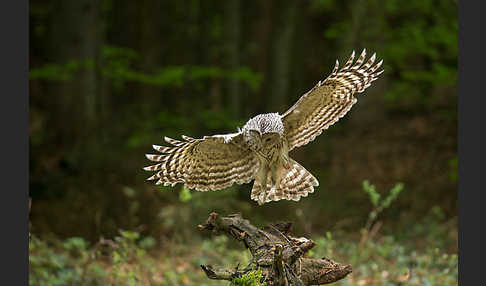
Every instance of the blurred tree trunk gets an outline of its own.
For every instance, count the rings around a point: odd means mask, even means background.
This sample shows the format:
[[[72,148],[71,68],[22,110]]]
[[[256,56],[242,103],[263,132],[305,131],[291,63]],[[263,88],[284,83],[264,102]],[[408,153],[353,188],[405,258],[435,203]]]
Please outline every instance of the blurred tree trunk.
[[[161,1],[155,0],[144,0],[142,1],[138,1],[138,15],[137,22],[138,30],[137,34],[138,38],[138,52],[140,55],[140,71],[148,74],[152,74],[161,66],[160,61],[160,56],[162,52],[162,35],[160,31],[161,21],[165,21],[165,17],[160,17],[161,7]],[[147,104],[143,106],[144,110],[142,112],[149,114],[151,107],[150,103],[162,102],[158,99],[161,93],[159,87],[147,84],[138,84],[139,93],[138,96]]]
[[[98,131],[100,145],[106,144],[110,138],[110,131],[108,127],[110,123],[111,111],[112,102],[111,98],[111,87],[109,79],[103,76],[102,71],[106,64],[106,59],[103,55],[105,44],[109,42],[108,35],[108,31],[107,10],[100,7],[99,12],[98,29],[103,32],[98,32],[98,44],[96,64],[96,72],[98,84],[97,83],[98,108],[97,125],[99,126]]]
[[[97,96],[98,88],[97,64],[100,48],[101,33],[103,29],[98,28],[101,23],[100,14],[100,2],[96,0],[83,0],[73,1],[53,0],[53,11],[52,28],[51,49],[54,61],[58,64],[65,65],[71,61],[77,62],[77,68],[72,79],[65,82],[56,83],[55,92],[58,98],[57,115],[59,122],[60,137],[61,142],[70,143],[79,143],[79,139],[91,133],[98,116],[98,100]]]
[[[285,110],[291,78],[292,51],[294,38],[297,9],[297,0],[288,0],[280,3],[281,7],[277,16],[277,21],[273,31],[273,49],[271,79],[268,86],[268,93],[270,102],[267,106],[273,111],[284,112]]]
[[[126,0],[118,0],[113,3],[111,15],[109,32],[108,33],[108,43],[113,46],[117,47],[126,48],[138,52],[139,36],[139,31],[138,2]],[[122,92],[123,96],[117,95],[116,101],[114,97],[110,105],[113,110],[118,110],[126,104],[134,101],[139,91],[139,86],[132,82],[125,84],[122,91],[117,89],[117,92]]]
[[[225,12],[226,52],[226,56],[227,62],[226,67],[231,71],[235,71],[239,66],[239,54],[240,30],[240,20],[241,22],[240,12],[241,0],[227,0],[225,4]],[[238,79],[229,79],[227,82],[228,87],[229,105],[229,110],[234,118],[240,118],[240,85]]]
[[[381,26],[383,22],[379,20],[384,18],[384,11],[385,3],[382,1],[372,2],[357,0],[353,2],[350,2],[348,8],[351,12],[352,17],[351,26],[347,37],[343,38],[341,53],[343,61],[342,64],[347,60],[353,49],[356,53],[355,61],[362,50],[366,48],[368,59],[375,51],[378,57],[377,62],[383,58],[384,45],[383,40],[384,33],[379,33],[386,28]],[[373,82],[373,89],[367,90],[368,96],[363,96],[357,95],[360,102],[360,111],[353,115],[348,120],[354,124],[364,126],[368,126],[386,117],[385,110],[382,106],[385,104],[384,97],[379,95],[380,92],[386,92],[381,88],[386,85],[387,77],[383,75],[379,81]],[[370,39],[370,34],[376,38]],[[377,31],[374,33],[370,33],[370,31]],[[382,45],[379,45],[380,41]]]
[[[364,27],[367,8],[370,2],[366,1],[356,0],[349,7],[351,15],[351,26],[350,30],[344,38],[343,36],[343,46],[342,53],[344,53],[344,56],[349,56],[350,50],[356,50],[359,56],[359,53],[363,47],[356,46],[363,41],[361,41],[363,36],[360,30],[367,27]]]
[[[248,104],[247,114],[254,115],[265,112],[267,108],[264,94],[267,92],[267,86],[270,82],[266,79],[270,70],[269,66],[271,62],[269,58],[271,46],[271,38],[272,20],[273,16],[272,13],[273,1],[269,0],[267,1],[259,1],[256,10],[261,12],[254,22],[254,26],[252,32],[255,36],[255,41],[257,44],[258,51],[256,55],[254,66],[256,67],[256,71],[262,73],[265,79],[262,84],[263,84],[260,92],[254,94],[252,102],[254,104]]]

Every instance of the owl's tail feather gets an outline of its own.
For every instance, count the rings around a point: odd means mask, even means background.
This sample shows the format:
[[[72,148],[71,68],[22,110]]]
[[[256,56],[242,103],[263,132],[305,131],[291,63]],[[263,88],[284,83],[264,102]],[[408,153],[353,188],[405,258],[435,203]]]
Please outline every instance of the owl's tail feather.
[[[281,179],[279,185],[272,185],[271,172],[267,172],[266,188],[263,190],[262,182],[255,180],[251,194],[251,198],[261,204],[273,201],[278,201],[284,199],[288,200],[299,201],[301,197],[306,197],[310,193],[314,192],[314,187],[319,185],[317,179],[301,165],[292,159],[290,159],[290,168],[286,169],[282,165],[279,169],[281,173]]]

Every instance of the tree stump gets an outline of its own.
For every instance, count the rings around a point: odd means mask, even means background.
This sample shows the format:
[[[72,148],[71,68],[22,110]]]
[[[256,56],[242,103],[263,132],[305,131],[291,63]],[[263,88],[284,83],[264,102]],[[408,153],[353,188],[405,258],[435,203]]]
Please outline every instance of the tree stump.
[[[351,265],[343,265],[327,258],[315,259],[304,257],[307,252],[316,245],[313,241],[303,237],[298,238],[289,234],[292,223],[281,223],[270,225],[260,229],[252,225],[249,221],[242,218],[240,214],[235,214],[223,217],[213,212],[204,224],[198,226],[200,230],[210,230],[214,232],[221,232],[243,243],[250,251],[252,255],[252,262],[245,269],[222,269],[207,265],[200,265],[209,279],[230,280],[260,268],[267,285],[275,285],[298,286],[328,284],[342,279],[352,272]]]

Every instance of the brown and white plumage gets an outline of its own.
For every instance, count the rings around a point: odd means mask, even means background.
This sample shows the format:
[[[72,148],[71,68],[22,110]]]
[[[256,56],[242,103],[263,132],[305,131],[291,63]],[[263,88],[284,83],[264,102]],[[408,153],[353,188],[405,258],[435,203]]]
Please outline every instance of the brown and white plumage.
[[[278,185],[272,185],[268,178],[265,191],[263,191],[262,182],[259,180],[255,180],[251,195],[251,199],[263,203],[284,199],[288,200],[299,201],[301,197],[306,197],[314,191],[314,186],[318,186],[319,184],[316,178],[302,166],[291,158],[290,160],[291,168],[287,169],[283,167],[285,174]],[[269,179],[271,175],[267,173]]]
[[[194,139],[183,135],[184,141],[179,141],[171,138],[165,137],[165,141],[173,146],[169,147],[153,145],[153,148],[163,154],[157,155],[147,154],[146,157],[157,164],[143,168],[148,171],[156,171],[158,172],[147,180],[157,180],[155,184],[161,184],[174,186],[177,183],[184,183],[187,188],[200,191],[217,190],[228,187],[235,183],[241,184],[250,182],[258,168],[259,162],[254,154],[248,149],[243,141],[241,132],[235,134],[206,136],[202,139]]]
[[[148,171],[158,172],[147,180],[157,180],[156,184],[173,185],[183,183],[186,188],[202,191],[224,189],[235,183],[242,184],[255,180],[251,194],[251,198],[260,204],[283,199],[297,201],[313,192],[315,187],[319,185],[317,179],[301,165],[289,157],[288,152],[293,149],[307,144],[346,114],[357,101],[353,95],[364,91],[383,71],[378,71],[383,61],[374,64],[376,58],[375,53],[365,62],[366,53],[365,49],[354,62],[355,51],[340,70],[338,60],[332,72],[325,80],[317,83],[310,91],[305,94],[287,111],[282,115],[275,113],[260,114],[250,119],[239,132],[225,135],[206,136],[201,139],[194,139],[183,135],[184,142],[165,137],[165,141],[173,146],[167,147],[154,145],[154,149],[163,154],[146,156],[157,164],[143,168]]]
[[[338,60],[330,76],[323,81],[319,81],[310,91],[305,94],[287,111],[282,115],[282,119],[286,132],[286,137],[289,142],[289,149],[305,145],[312,141],[326,129],[337,121],[346,114],[357,101],[353,94],[363,92],[384,70],[377,71],[382,64],[382,61],[373,66],[377,55],[372,55],[369,60],[365,62],[366,50],[364,50],[354,64],[355,51],[340,70]]]

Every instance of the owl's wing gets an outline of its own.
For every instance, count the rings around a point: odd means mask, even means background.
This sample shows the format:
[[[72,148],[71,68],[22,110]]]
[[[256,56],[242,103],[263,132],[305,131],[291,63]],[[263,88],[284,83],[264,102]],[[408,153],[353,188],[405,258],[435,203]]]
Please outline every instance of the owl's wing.
[[[148,171],[159,171],[147,180],[157,180],[156,184],[172,185],[173,186],[177,183],[184,183],[185,187],[189,189],[195,189],[199,191],[218,190],[231,186],[234,183],[241,184],[250,182],[254,177],[259,165],[259,161],[252,151],[248,148],[240,132],[234,134],[206,136],[201,139],[196,139],[185,136],[181,136],[185,141],[180,141],[166,137],[165,136],[164,140],[174,146],[167,147],[154,145],[153,148],[163,154],[157,155],[147,154],[146,157],[150,160],[159,163],[143,168]]]
[[[353,63],[355,54],[354,51],[344,66],[340,70],[338,60],[332,72],[324,81],[319,81],[312,89],[305,94],[288,110],[282,115],[282,119],[285,129],[286,137],[289,143],[289,150],[306,144],[313,140],[326,129],[344,116],[357,101],[353,94],[363,92],[384,70],[377,71],[383,61],[373,65],[376,57],[374,53],[366,63],[364,63],[367,50],[363,50],[357,61]]]

